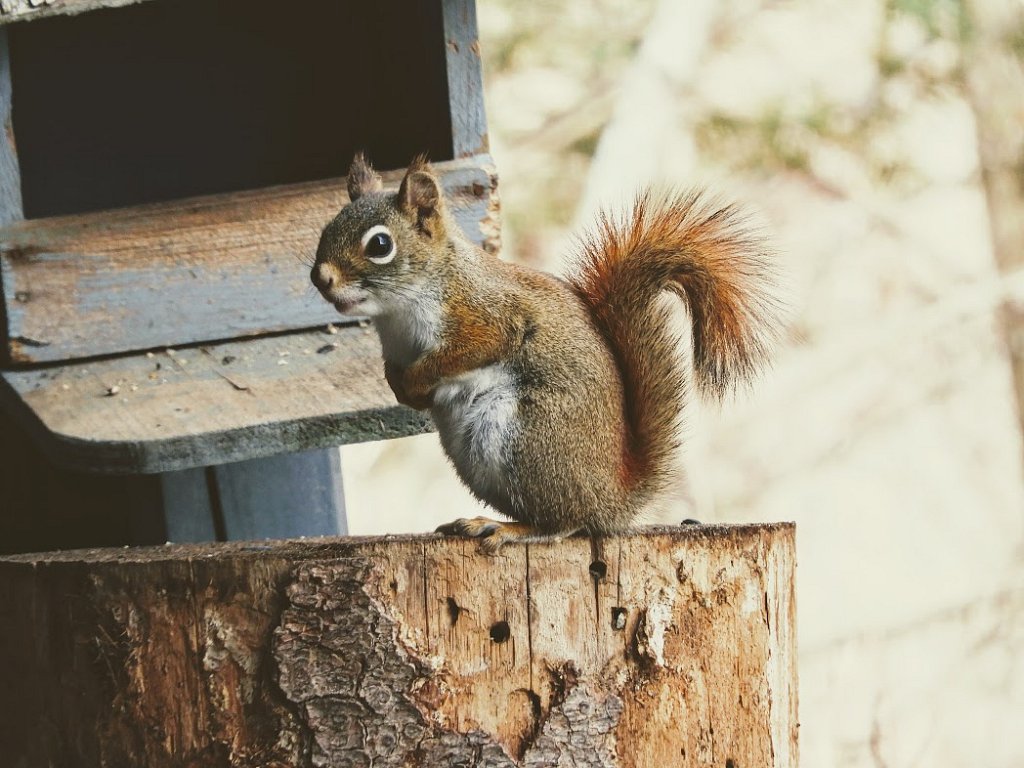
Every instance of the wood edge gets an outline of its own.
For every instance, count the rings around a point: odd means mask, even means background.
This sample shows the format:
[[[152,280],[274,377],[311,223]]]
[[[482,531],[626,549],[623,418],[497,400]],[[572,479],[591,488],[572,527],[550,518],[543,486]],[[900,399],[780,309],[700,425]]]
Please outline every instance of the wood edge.
[[[142,441],[93,441],[51,430],[9,384],[0,370],[0,404],[16,420],[47,459],[64,469],[101,475],[154,474],[274,456],[287,453],[335,447],[357,443],[417,435],[433,431],[433,424],[428,417],[399,404],[378,408],[261,424],[230,430],[208,432],[201,435]],[[207,446],[213,442],[216,448],[196,448],[200,442]],[[377,425],[377,431],[364,428],[366,424]]]
[[[429,548],[458,548],[461,553],[466,539],[433,533],[404,533],[372,536],[345,536],[239,542],[215,542],[199,544],[168,544],[161,546],[70,550],[0,556],[0,567],[21,566],[35,567],[45,564],[136,564],[140,566],[185,559],[221,559],[278,558],[299,562],[356,557],[372,557],[383,547],[407,546],[421,554]],[[796,526],[793,521],[764,523],[720,523],[680,526],[643,526],[616,536],[600,537],[604,539],[668,539],[676,543],[712,540],[753,543],[759,540],[791,552]],[[558,548],[564,546],[590,546],[590,537],[578,535],[566,539],[540,543],[507,545],[508,549]],[[485,558],[490,557],[469,547],[465,554]]]
[[[147,0],[66,0],[55,2],[51,0],[46,0],[45,3],[25,7],[25,3],[20,3],[18,8],[8,11],[0,10],[0,27],[24,21],[29,21],[60,16],[72,16],[91,11],[123,7],[138,4]]]
[[[0,371],[0,408],[9,414],[46,458],[65,469],[103,475],[153,474],[273,456],[298,451],[327,448],[368,441],[410,436],[433,431],[433,424],[428,415],[395,403],[373,408],[255,424],[241,428],[208,432],[203,434],[150,440],[96,441],[50,428],[35,409],[23,399],[6,377],[20,371]],[[364,332],[357,324],[339,328],[339,337]],[[141,351],[127,357],[143,357],[147,352]]]
[[[89,212],[14,221],[0,227],[0,238],[6,241],[0,248],[0,252],[16,251],[26,246],[24,241],[18,242],[17,236],[30,237],[35,230],[48,229],[63,232],[78,229],[91,229],[101,226],[108,228],[113,224],[128,222],[135,218],[166,215],[172,216],[184,211],[225,206],[247,205],[274,198],[305,195],[321,191],[340,190],[347,200],[347,176],[206,195],[195,196]],[[456,179],[459,173],[478,170],[490,176],[494,176],[494,160],[489,154],[483,153],[462,158],[432,162],[433,169],[442,177],[442,183]],[[405,173],[405,168],[380,171],[386,189],[397,189]]]
[[[442,17],[446,63],[449,110],[453,156],[458,157],[470,156],[489,152],[490,143],[483,95],[484,91],[482,66],[475,0],[442,0]]]
[[[19,285],[14,264],[21,254],[61,254],[56,263],[74,272],[78,254],[73,244],[80,233],[100,229],[115,231],[128,248],[138,234],[149,235],[155,219],[175,220],[205,209],[217,210],[224,224],[231,227],[241,210],[255,209],[288,198],[329,193],[347,201],[346,177],[170,201],[75,215],[14,221],[0,228],[0,312],[3,322],[0,367],[12,368],[131,353],[149,348],[215,342],[212,330],[185,325],[175,337],[150,334],[133,340],[80,343],[63,336],[37,339],[18,302]],[[494,254],[501,246],[497,178],[492,158],[487,154],[440,162],[435,167],[448,196],[453,202],[452,212],[469,238]],[[307,313],[288,319],[287,313],[268,325],[241,322],[240,338],[295,331],[311,324],[313,317]],[[160,256],[149,257],[149,249],[139,249],[140,269],[160,270]],[[397,189],[405,170],[384,171],[386,189]],[[45,305],[33,310],[33,318],[45,311]],[[328,211],[321,226],[335,214]]]

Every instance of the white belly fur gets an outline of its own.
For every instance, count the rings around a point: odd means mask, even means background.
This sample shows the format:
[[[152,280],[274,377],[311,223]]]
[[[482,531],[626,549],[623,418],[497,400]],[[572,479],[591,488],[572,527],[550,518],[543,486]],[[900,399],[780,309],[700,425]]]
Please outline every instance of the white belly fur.
[[[506,445],[515,425],[514,420],[518,405],[518,396],[513,378],[502,364],[495,364],[445,380],[435,389],[432,413],[444,447],[460,474],[479,494],[507,496],[510,492],[504,458]]]

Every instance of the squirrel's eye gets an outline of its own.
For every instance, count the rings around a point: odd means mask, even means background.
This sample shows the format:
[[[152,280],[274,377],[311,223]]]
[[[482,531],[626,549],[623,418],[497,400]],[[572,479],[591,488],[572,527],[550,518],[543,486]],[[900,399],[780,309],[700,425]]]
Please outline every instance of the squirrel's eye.
[[[362,240],[363,251],[367,259],[376,264],[385,264],[393,260],[395,253],[395,245],[391,234],[387,228],[382,225],[374,226],[364,234]]]
[[[373,258],[379,258],[387,255],[392,249],[393,243],[389,235],[383,233],[379,233],[371,237],[367,244],[366,251],[367,256]]]

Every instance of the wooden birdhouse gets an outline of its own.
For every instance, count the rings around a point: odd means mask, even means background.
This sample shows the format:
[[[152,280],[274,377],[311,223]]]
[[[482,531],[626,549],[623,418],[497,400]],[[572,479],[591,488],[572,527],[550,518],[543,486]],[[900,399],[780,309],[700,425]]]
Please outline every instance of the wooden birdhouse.
[[[412,156],[426,151],[440,172],[457,217],[470,238],[490,249],[497,248],[496,180],[488,153],[474,0],[386,0],[369,4],[316,0],[291,5],[265,0],[0,0],[0,270],[3,330],[0,345],[0,552],[106,544],[293,536],[345,532],[337,445],[402,436],[430,429],[427,417],[397,405],[384,380],[376,335],[359,325],[336,327],[341,319],[308,285],[308,266],[322,228],[347,200],[343,175],[355,151],[364,149],[393,185]]]

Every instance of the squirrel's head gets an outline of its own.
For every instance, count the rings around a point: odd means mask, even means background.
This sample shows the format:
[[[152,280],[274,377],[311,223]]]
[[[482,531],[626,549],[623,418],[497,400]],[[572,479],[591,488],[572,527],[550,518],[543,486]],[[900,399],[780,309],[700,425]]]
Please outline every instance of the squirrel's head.
[[[350,168],[347,181],[350,203],[323,229],[310,279],[327,301],[332,302],[342,314],[377,316],[405,300],[429,272],[428,266],[432,258],[447,247],[447,217],[441,185],[424,158],[418,158],[409,166],[397,193],[384,192],[382,180],[361,154],[357,154]]]

